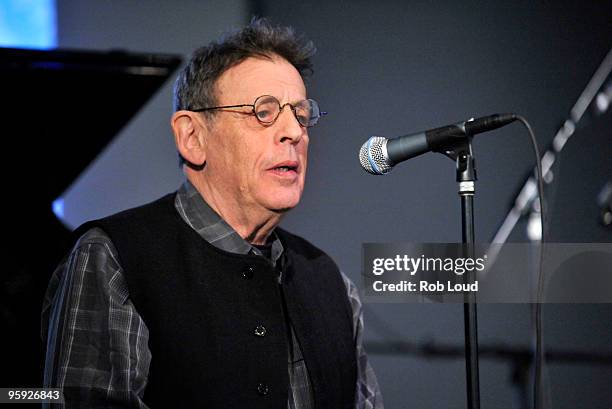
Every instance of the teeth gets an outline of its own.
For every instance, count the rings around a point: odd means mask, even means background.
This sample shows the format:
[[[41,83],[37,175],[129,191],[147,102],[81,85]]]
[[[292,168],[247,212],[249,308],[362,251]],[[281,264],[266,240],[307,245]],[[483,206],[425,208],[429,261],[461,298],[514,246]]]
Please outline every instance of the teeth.
[[[290,170],[290,168],[286,166],[282,166],[280,167],[275,168],[279,170],[281,170],[279,171],[285,172]]]

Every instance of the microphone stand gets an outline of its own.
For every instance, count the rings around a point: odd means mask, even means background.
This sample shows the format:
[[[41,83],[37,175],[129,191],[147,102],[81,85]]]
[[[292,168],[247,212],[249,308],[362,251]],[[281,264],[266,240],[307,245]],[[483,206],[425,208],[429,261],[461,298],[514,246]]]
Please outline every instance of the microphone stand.
[[[472,151],[471,135],[458,140],[440,152],[456,162],[456,179],[459,185],[459,194],[461,202],[462,220],[462,240],[466,257],[474,258],[474,220],[473,203],[475,191],[475,181],[477,180],[475,162]],[[468,409],[480,409],[478,352],[477,317],[477,306],[475,294],[467,291],[464,295],[464,324],[467,398]],[[473,276],[473,272],[467,272],[463,277],[469,282]]]

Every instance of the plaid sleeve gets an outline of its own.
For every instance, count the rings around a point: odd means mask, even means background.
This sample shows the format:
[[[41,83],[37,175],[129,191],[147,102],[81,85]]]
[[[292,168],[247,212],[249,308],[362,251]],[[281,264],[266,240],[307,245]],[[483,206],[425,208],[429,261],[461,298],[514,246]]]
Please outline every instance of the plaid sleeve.
[[[363,321],[363,307],[358,294],[358,289],[350,279],[342,272],[343,279],[347,289],[347,293],[351,304],[353,316],[353,331],[355,339],[357,359],[357,367],[356,404],[356,409],[384,409],[382,396],[375,373],[369,362],[363,343],[364,322]]]
[[[81,238],[67,258],[58,266],[51,279],[43,305],[42,332],[46,342],[46,353],[44,375],[44,386],[64,389],[65,408],[99,407],[147,408],[142,401],[151,357],[148,347],[148,330],[129,298],[126,282],[119,264],[116,251],[109,237],[101,229],[91,229]]]

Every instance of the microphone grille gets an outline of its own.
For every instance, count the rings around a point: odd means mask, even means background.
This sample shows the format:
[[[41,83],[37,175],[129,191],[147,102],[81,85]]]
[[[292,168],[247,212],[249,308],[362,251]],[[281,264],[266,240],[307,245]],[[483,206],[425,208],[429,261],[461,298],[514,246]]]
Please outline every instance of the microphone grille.
[[[393,166],[389,164],[386,146],[388,139],[383,137],[371,136],[362,146],[360,150],[359,157],[360,163],[363,169],[372,174],[377,175],[387,174]]]

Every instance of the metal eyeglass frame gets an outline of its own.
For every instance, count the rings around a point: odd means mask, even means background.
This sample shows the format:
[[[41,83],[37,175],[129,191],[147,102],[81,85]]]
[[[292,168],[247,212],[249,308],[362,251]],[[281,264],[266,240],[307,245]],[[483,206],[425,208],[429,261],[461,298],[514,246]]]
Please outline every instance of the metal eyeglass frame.
[[[310,125],[301,123],[296,111],[296,107],[290,103],[286,103],[281,105],[279,100],[275,97],[270,95],[263,95],[256,98],[253,104],[242,104],[211,107],[192,109],[188,109],[189,111],[196,112],[202,112],[211,110],[231,108],[251,107],[252,111],[250,114],[254,115],[258,122],[265,126],[269,126],[275,123],[285,106],[289,105],[296,119],[300,125],[306,128],[310,128],[317,124],[319,119],[328,113],[324,111],[320,111],[318,104],[315,100],[311,99],[303,100],[306,101],[311,101],[310,104],[317,107],[319,114],[314,123]],[[264,121],[259,118],[255,111],[255,107],[257,106],[257,102],[263,98],[270,98],[277,102],[279,109],[272,121]]]

